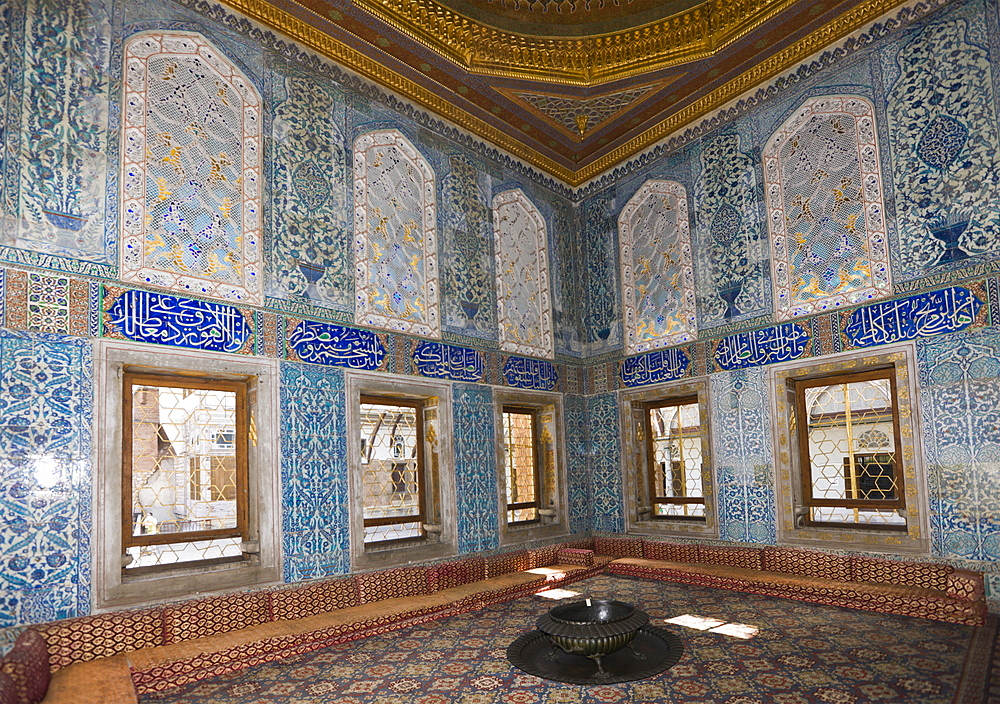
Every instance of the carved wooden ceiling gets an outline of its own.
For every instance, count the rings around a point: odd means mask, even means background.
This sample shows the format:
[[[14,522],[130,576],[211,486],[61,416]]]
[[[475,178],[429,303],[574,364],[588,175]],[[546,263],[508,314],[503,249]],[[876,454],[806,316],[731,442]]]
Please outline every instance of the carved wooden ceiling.
[[[225,0],[229,5],[367,77],[572,186],[579,185],[677,131],[901,4],[901,0],[692,0],[266,0]]]

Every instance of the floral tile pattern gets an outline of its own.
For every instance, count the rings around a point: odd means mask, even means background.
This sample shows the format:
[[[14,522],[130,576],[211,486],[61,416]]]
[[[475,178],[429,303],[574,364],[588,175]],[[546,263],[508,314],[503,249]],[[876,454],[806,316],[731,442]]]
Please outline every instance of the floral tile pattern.
[[[715,461],[717,474],[719,530],[721,539],[738,542],[776,544],[776,526],[771,438],[771,423],[766,369],[756,368],[711,375],[712,428],[715,439]]]
[[[994,562],[1000,561],[1000,429],[1000,333],[986,330],[954,334],[945,338],[918,341],[918,361],[926,466],[932,513],[933,552],[942,556]]]
[[[490,387],[479,385],[455,384],[453,402],[455,420],[454,425],[455,487],[458,516],[459,553],[466,553],[494,549],[499,545],[499,519],[497,496],[497,470],[496,465],[493,394]]]
[[[90,613],[91,463],[92,371],[89,345],[86,341],[62,336],[1,331],[0,336],[0,501],[3,516],[0,526],[0,551],[5,563],[0,575],[0,627],[65,618]]]
[[[591,491],[592,509],[592,529],[596,531],[624,532],[624,502],[621,471],[621,445],[618,400],[616,394],[606,394],[587,398],[587,420],[589,432],[589,466],[592,485]]]
[[[282,528],[285,582],[294,582],[312,578],[348,573],[350,564],[346,431],[346,415],[343,372],[336,368],[287,362],[281,364],[281,452]]]
[[[286,69],[287,75],[281,75],[272,89],[273,115],[271,126],[274,154],[271,161],[272,233],[274,241],[269,253],[270,272],[268,291],[270,295],[306,299],[314,304],[352,313],[354,309],[354,273],[351,261],[353,225],[349,216],[348,203],[351,184],[344,136],[339,126],[343,123],[345,109],[341,92],[334,89],[318,75]]]

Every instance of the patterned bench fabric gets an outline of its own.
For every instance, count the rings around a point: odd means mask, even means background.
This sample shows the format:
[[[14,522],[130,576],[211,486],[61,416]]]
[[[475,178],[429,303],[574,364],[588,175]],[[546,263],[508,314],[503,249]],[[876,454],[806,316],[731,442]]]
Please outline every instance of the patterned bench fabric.
[[[515,551],[500,553],[485,558],[485,574],[486,578],[490,578],[499,576],[513,572],[521,572],[531,568],[529,553],[525,550],[515,550]]]
[[[940,564],[889,560],[855,555],[851,557],[852,571],[852,580],[856,582],[864,582],[905,585],[945,591],[948,587],[948,577],[954,570],[953,566]]]
[[[49,658],[46,641],[38,631],[28,628],[19,635],[12,649],[0,661],[0,671],[9,676],[17,692],[19,701],[23,704],[37,704],[45,697],[51,677]]]
[[[428,589],[431,593],[479,581],[485,578],[485,560],[480,556],[472,556],[464,559],[436,564],[427,568]]]
[[[765,547],[763,551],[763,569],[772,572],[778,572],[817,578],[827,578],[842,581],[852,581],[851,557],[818,551],[779,547]]]
[[[398,568],[375,572],[364,573],[357,575],[361,603],[366,604],[391,598],[427,595],[429,593],[426,567]]]
[[[556,563],[556,553],[564,545],[552,545],[528,549],[530,569],[549,566]]]
[[[571,548],[560,548],[556,554],[556,563],[586,567],[590,567],[594,566],[594,552],[590,550]]]
[[[107,613],[58,621],[34,627],[47,642],[52,671],[58,670],[75,662],[88,661],[163,644],[163,608],[155,608]]]
[[[216,634],[229,632],[261,624],[270,620],[270,604],[266,591],[229,594],[191,601],[165,607],[163,612],[164,630],[164,643],[168,644]]]
[[[762,570],[761,548],[748,547],[731,547],[700,545],[699,550],[699,562],[708,564],[712,564],[756,570]]]
[[[643,556],[643,544],[641,539],[628,537],[619,538],[603,537],[594,537],[594,551],[599,554],[608,555],[612,555],[617,558],[622,557],[634,557],[638,558]]]
[[[293,620],[335,610],[353,607],[360,603],[360,596],[356,578],[350,577],[327,580],[318,583],[279,589],[269,592],[272,618],[276,620]]]
[[[676,543],[660,541],[643,540],[643,556],[647,559],[662,560],[672,562],[697,563],[699,559],[698,554],[698,545],[694,543]]]

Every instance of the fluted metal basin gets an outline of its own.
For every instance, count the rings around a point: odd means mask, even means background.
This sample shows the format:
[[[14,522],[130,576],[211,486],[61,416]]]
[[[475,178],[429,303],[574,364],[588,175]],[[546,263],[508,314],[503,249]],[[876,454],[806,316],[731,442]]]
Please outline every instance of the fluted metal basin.
[[[551,643],[566,652],[587,657],[596,662],[599,673],[604,673],[600,659],[631,644],[639,630],[649,622],[647,614],[631,605],[614,600],[591,600],[570,603],[556,607],[538,619],[537,628],[547,636]]]

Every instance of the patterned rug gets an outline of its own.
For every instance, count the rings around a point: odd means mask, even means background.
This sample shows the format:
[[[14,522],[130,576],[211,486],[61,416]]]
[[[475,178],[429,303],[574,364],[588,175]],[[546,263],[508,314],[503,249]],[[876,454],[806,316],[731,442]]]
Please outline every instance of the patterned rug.
[[[143,697],[140,704],[320,704],[557,704],[656,703],[795,704],[966,703],[994,701],[988,693],[998,625],[995,617],[983,628],[831,607],[667,582],[600,576],[570,586],[578,595],[559,602],[536,596],[346,644]],[[684,642],[684,655],[678,664],[653,678],[633,682],[585,687],[544,680],[521,672],[506,660],[505,647],[556,604],[585,597],[615,599],[639,605],[657,625],[674,631]],[[687,615],[710,620],[693,627],[662,623],[666,619]]]

